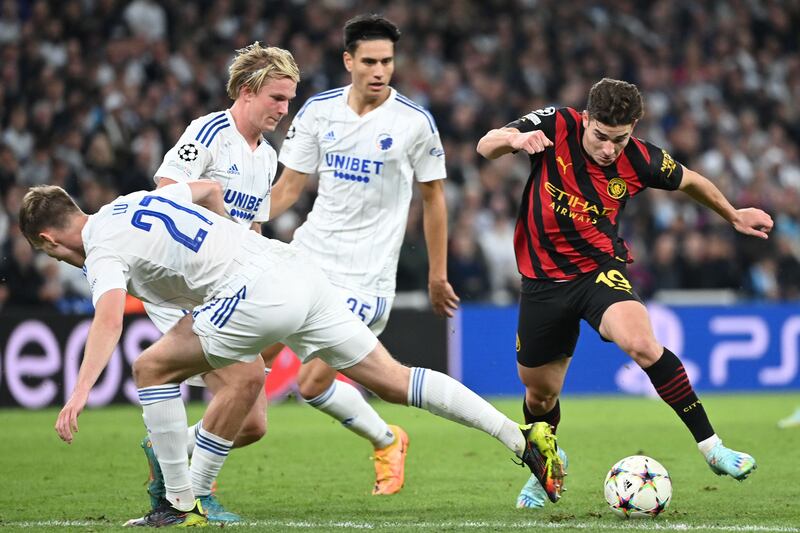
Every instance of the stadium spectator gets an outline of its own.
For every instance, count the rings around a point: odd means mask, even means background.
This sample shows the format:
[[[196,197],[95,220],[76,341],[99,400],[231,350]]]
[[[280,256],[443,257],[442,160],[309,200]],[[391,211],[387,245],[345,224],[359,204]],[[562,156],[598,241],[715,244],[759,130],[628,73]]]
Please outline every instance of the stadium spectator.
[[[396,89],[429,108],[437,121],[447,155],[449,199],[460,200],[465,186],[483,188],[482,169],[488,166],[475,155],[472,145],[490,126],[489,120],[508,121],[553,102],[583,108],[589,81],[608,74],[639,83],[648,106],[636,133],[660,145],[691,167],[697,167],[738,203],[764,207],[776,216],[776,232],[799,225],[800,127],[800,64],[796,28],[800,26],[800,5],[796,2],[697,2],[690,0],[656,0],[652,2],[574,1],[438,2],[433,17],[430,2],[411,0],[399,3],[380,0],[371,5],[405,26],[407,40],[420,46],[399,46]],[[271,44],[292,50],[305,69],[297,100],[348,83],[340,69],[339,27],[356,12],[351,2],[281,2],[279,11],[253,1],[239,11],[237,2],[215,0],[199,3],[174,0],[30,2],[5,1],[0,8],[0,131],[16,130],[22,113],[34,146],[48,147],[52,158],[65,158],[78,178],[83,175],[87,147],[100,131],[111,138],[116,164],[129,169],[140,146],[135,141],[144,130],[156,131],[162,150],[176,142],[188,120],[226,105],[222,75],[234,49],[268,34]],[[714,223],[691,204],[663,195],[652,195],[655,200],[630,211],[620,230],[637,246],[637,269],[644,279],[656,279],[649,267],[658,235],[668,234],[680,241],[684,233],[697,230],[707,236]],[[746,277],[758,257],[780,255],[773,243],[757,249],[734,238],[726,228],[721,237],[732,242],[734,270]],[[310,191],[293,208],[299,226],[314,197]],[[122,172],[112,187],[124,193],[140,182]],[[17,184],[23,175],[0,164],[0,191],[12,173]],[[509,198],[518,198],[516,182],[506,180],[499,186]],[[489,215],[492,192],[480,195],[478,211]],[[751,296],[748,280],[739,278],[736,289],[741,297]],[[462,206],[450,201],[451,222],[459,219]],[[286,131],[283,126],[269,137],[277,148]],[[517,161],[502,175],[527,174]],[[290,220],[283,216],[281,234],[291,239]],[[70,190],[83,202],[83,179]],[[507,296],[515,299],[514,288],[506,288]],[[29,161],[17,159],[16,165],[23,168]],[[796,245],[789,254],[800,260]]]

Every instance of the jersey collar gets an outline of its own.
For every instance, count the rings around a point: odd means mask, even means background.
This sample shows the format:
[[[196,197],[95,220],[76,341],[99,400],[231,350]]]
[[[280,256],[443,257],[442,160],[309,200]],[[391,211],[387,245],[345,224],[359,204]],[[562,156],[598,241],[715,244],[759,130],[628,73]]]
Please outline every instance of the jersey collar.
[[[232,131],[240,138],[241,142],[248,146],[249,146],[247,141],[239,130],[235,120],[231,113],[230,108],[224,110],[224,113],[230,122],[233,126]],[[262,133],[261,132],[259,139],[259,143],[254,152],[261,149],[265,144],[270,145]]]
[[[377,107],[360,117],[348,104],[349,93],[352,88],[352,84],[351,84],[344,87],[343,96],[343,104],[353,116],[359,119],[363,119],[369,116],[373,113],[383,108],[391,101],[395,100],[397,92],[393,87],[389,86],[390,93],[386,100]]]

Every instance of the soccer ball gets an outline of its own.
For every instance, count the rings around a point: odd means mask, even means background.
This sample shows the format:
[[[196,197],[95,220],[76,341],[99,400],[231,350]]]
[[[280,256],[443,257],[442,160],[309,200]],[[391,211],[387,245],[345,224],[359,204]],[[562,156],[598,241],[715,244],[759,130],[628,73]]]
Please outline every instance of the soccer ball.
[[[604,486],[605,498],[613,512],[624,518],[635,517],[655,517],[665,510],[670,502],[672,494],[672,486],[668,472],[662,465],[650,457],[639,455],[634,455],[620,460],[613,466],[606,476]]]

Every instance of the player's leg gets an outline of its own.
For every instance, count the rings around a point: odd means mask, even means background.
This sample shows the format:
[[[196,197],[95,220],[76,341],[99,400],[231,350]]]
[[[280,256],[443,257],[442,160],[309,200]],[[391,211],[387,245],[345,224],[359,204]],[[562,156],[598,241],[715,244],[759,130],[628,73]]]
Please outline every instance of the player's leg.
[[[404,431],[397,426],[389,426],[366,400],[359,390],[349,383],[335,380],[337,372],[320,359],[315,359],[302,365],[298,374],[298,384],[300,394],[308,404],[336,419],[346,428],[371,442],[374,450],[376,481],[372,491],[373,495],[391,495],[400,491],[404,483],[404,471],[405,459],[408,447],[408,438]]]
[[[187,450],[192,459],[190,469],[192,485],[196,497],[199,498],[211,521],[218,522],[236,522],[242,520],[239,515],[226,510],[216,497],[212,488],[230,449],[252,443],[260,439],[266,431],[266,396],[264,392],[264,363],[260,357],[252,362],[235,364],[204,374],[203,379],[213,396],[201,421],[194,425],[188,435]]]
[[[191,329],[192,317],[186,317],[160,339],[146,349],[133,364],[133,377],[137,387],[144,419],[164,477],[167,504],[146,515],[144,519],[146,525],[160,525],[201,523],[207,521],[201,507],[196,504],[189,472],[186,439],[186,413],[180,394],[179,383],[189,377],[212,369],[205,358],[199,341]]]
[[[731,450],[723,446],[721,440],[714,431],[703,406],[696,394],[681,362],[676,355],[657,341],[654,335],[646,308],[637,298],[614,302],[606,308],[599,323],[598,332],[605,338],[615,343],[632,358],[646,373],[659,395],[676,413],[692,434],[712,470],[719,475],[727,474],[739,480],[745,479],[756,466],[753,458],[747,454]],[[601,301],[602,296],[595,299]]]
[[[231,403],[239,404],[242,400],[239,396],[237,389],[244,388],[248,390],[248,398],[253,390],[257,390],[255,402],[250,407],[233,439],[233,448],[240,448],[254,443],[261,439],[266,433],[266,419],[267,403],[264,391],[265,369],[263,359],[259,358],[250,363],[240,363],[215,370],[204,375],[203,379],[209,390],[215,398],[220,395],[224,395],[224,400],[215,404],[220,409],[212,409],[211,404],[204,414],[200,426],[207,430],[229,434],[232,426],[227,414],[226,404]]]
[[[255,362],[235,365],[190,378],[187,382],[201,386],[205,385],[213,395],[221,394],[216,412],[220,413],[226,424],[230,419],[226,416],[224,406],[233,402],[241,401],[239,395],[244,391],[263,387],[264,373],[263,363]],[[210,491],[211,486],[207,482],[207,458],[216,463],[216,456],[203,451],[198,459],[192,461],[192,476],[194,493],[200,498],[211,520],[226,522],[238,521],[241,517],[225,510]],[[239,447],[258,441],[266,432],[266,395],[259,395],[246,417],[234,440],[233,447]],[[165,497],[164,479],[148,434],[142,441],[142,447],[146,456],[150,472],[147,490],[151,500],[151,509],[157,509]],[[228,440],[219,435],[219,417],[212,408],[202,419],[187,429],[187,449],[189,457],[193,456],[197,438],[223,441]],[[145,309],[153,324],[163,333],[167,332],[176,322],[187,314],[183,311],[145,303]]]
[[[423,408],[435,414],[484,431],[495,437],[511,450],[533,471],[542,472],[543,457],[529,437],[535,427],[519,426],[462,384],[447,375],[427,369],[405,367],[392,358],[365,324],[343,308],[335,290],[320,271],[307,267],[303,287],[311,290],[315,296],[312,307],[294,333],[282,338],[304,362],[316,357],[321,358],[330,366],[371,390],[387,401]]]
[[[522,408],[526,424],[543,422],[550,426],[554,438],[561,416],[559,397],[579,333],[579,320],[571,302],[568,285],[556,284],[547,281],[525,280],[520,298],[519,317],[517,332],[517,363],[518,375],[526,390]],[[516,501],[517,508],[543,508],[549,495],[537,477],[532,474],[521,490]],[[566,453],[552,440],[545,443],[547,453],[551,459],[550,470],[555,483],[566,474]]]
[[[550,446],[550,435],[544,435],[546,450],[551,459],[551,476],[555,475],[554,479],[562,478],[561,482],[563,487],[563,478],[566,474],[567,464],[566,452],[555,444],[555,437],[560,418],[560,408],[559,397],[571,358],[560,358],[536,367],[528,367],[518,362],[517,366],[520,379],[526,389],[525,397],[522,405],[526,424],[545,423],[551,428],[553,438]],[[548,497],[548,493],[533,473],[520,491],[516,501],[516,508],[543,508]],[[553,447],[558,461],[552,461],[553,452]],[[553,469],[560,469],[560,472],[553,472]]]
[[[533,441],[534,430],[549,430],[548,425],[521,426],[512,421],[482,398],[453,378],[434,370],[416,367],[408,368],[397,362],[375,338],[371,337],[376,344],[364,357],[362,348],[370,341],[368,337],[360,335],[343,344],[324,351],[320,357],[325,357],[331,366],[338,366],[336,362],[351,361],[339,368],[342,373],[376,393],[379,397],[389,402],[422,408],[436,415],[472,428],[478,429],[493,436],[519,457],[533,471],[538,471],[541,476],[544,459]],[[557,500],[559,495],[554,493],[553,501]]]
[[[386,423],[382,419],[366,401],[361,393],[355,387],[345,382],[335,380],[337,372],[320,359],[315,359],[302,365],[298,374],[298,385],[300,394],[308,404],[340,421],[343,426],[371,442],[376,449],[383,448],[391,444],[394,438]]]
[[[337,372],[319,359],[315,359],[301,366],[297,379],[300,394],[308,404],[336,419],[346,428],[371,442],[374,449],[373,455],[376,477],[372,495],[391,495],[399,492],[404,484],[404,469],[409,440],[404,430],[398,426],[388,424],[375,410],[357,388],[346,382],[335,380]],[[359,317],[377,337],[384,330],[389,318],[393,298],[376,297],[343,287],[335,286],[341,294],[342,300],[354,315]]]
[[[362,359],[353,365],[339,370],[345,375],[376,393],[382,399],[389,402],[404,405],[409,405],[427,410],[437,415],[486,432],[497,438],[520,457],[525,449],[525,441],[519,429],[519,425],[513,422],[491,405],[469,389],[449,376],[433,370],[418,367],[410,368],[402,365],[392,357],[379,341],[372,350]]]

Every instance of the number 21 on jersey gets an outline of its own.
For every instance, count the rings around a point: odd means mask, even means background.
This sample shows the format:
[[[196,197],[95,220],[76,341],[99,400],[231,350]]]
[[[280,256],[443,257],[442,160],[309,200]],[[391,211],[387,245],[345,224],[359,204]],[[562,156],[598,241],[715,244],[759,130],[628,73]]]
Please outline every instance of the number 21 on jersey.
[[[212,221],[197,211],[160,196],[145,196],[138,205],[151,209],[138,209],[132,214],[131,223],[134,227],[148,232],[152,230],[153,219],[161,221],[170,237],[177,242],[195,253],[199,251],[208,232],[203,226],[209,226],[214,225]],[[184,228],[191,224],[197,231],[193,235],[182,232],[177,225],[179,221]]]

